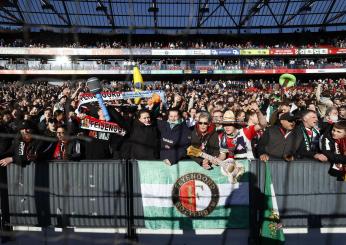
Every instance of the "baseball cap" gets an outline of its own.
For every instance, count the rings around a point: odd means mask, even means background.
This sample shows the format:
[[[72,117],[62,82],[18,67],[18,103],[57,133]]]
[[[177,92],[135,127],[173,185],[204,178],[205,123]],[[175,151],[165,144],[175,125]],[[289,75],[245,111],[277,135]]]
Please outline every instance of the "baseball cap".
[[[279,120],[296,121],[294,120],[296,119],[294,115],[290,113],[285,113],[283,114],[279,117]]]
[[[18,126],[18,130],[27,129],[33,129],[32,125],[31,125],[30,121],[26,120],[22,120],[24,121],[19,122]]]

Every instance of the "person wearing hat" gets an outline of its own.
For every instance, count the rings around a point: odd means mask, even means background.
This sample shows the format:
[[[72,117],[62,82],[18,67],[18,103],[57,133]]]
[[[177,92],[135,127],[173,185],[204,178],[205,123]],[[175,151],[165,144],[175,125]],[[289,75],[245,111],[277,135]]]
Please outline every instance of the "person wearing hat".
[[[33,127],[29,121],[24,120],[19,123],[18,128],[19,132],[17,136],[14,140],[10,148],[5,152],[0,155],[0,166],[7,166],[12,163],[14,163],[21,166],[25,166],[30,164],[31,162],[36,160],[37,158],[38,141],[33,139],[32,135],[33,131]]]
[[[267,161],[271,158],[283,159],[287,161],[292,161],[295,151],[295,136],[293,130],[295,127],[295,118],[293,114],[289,113],[285,113],[280,115],[279,119],[279,123],[272,126],[266,129],[264,133],[260,139],[258,145],[258,153],[262,161]]]
[[[220,150],[222,153],[221,157],[223,160],[227,158],[244,159],[254,159],[251,143],[252,139],[256,136],[257,132],[266,126],[266,122],[264,119],[264,117],[257,106],[251,104],[251,108],[258,114],[261,114],[260,118],[263,118],[262,123],[260,124],[246,126],[247,123],[236,120],[234,113],[231,111],[226,111],[224,114],[222,123],[224,128],[224,133],[219,134],[219,138]]]
[[[285,113],[287,113],[291,111],[291,107],[289,103],[287,102],[281,102],[278,107],[277,110],[274,111],[270,117],[269,122],[270,126],[272,126],[276,124],[277,123],[280,116],[281,115]]]

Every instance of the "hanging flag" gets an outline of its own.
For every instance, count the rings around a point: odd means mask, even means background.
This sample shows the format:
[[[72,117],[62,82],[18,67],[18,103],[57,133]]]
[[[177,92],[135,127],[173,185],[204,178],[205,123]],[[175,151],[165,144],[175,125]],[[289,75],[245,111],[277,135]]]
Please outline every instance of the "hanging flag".
[[[269,163],[265,161],[265,193],[264,191],[265,197],[265,208],[263,217],[263,221],[261,231],[261,245],[274,245],[284,244],[285,239],[279,214],[274,188],[271,178],[271,172]]]
[[[172,166],[168,166],[162,162],[144,161],[138,161],[140,174],[141,192],[144,212],[145,226],[150,229],[207,229],[212,228],[216,229],[233,228],[248,228],[249,224],[249,188],[248,177],[245,173],[236,184],[231,184],[228,178],[220,173],[219,167],[215,167],[211,170],[206,170],[202,168],[194,162],[190,161],[184,161]],[[241,160],[247,172],[249,164],[247,160]]]

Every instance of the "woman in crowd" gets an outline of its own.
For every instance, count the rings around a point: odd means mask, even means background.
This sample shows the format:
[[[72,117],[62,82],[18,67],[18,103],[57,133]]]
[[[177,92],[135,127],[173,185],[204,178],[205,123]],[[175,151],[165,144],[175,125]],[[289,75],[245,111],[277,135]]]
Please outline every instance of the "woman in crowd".
[[[206,112],[201,112],[199,116],[198,122],[195,127],[192,133],[191,138],[191,145],[198,148],[203,151],[203,152],[215,157],[219,157],[220,153],[217,132],[215,131],[215,127],[212,122],[210,114]],[[198,157],[191,157],[192,159],[206,169],[212,169],[211,165],[217,162],[210,162],[209,160]]]
[[[292,112],[303,99],[309,108],[314,106],[318,108],[320,102],[327,101],[329,105],[338,106],[338,111],[330,109],[334,114],[338,113],[339,120],[345,120],[345,85],[341,85],[340,80],[329,80],[311,81],[304,86],[288,88],[282,96],[279,89],[270,81],[260,80],[254,82],[246,81],[226,81],[192,80],[177,84],[166,82],[152,84],[147,88],[164,90],[168,101],[158,116],[170,127],[174,124],[167,121],[167,111],[175,106],[179,108],[179,114],[190,112],[190,116],[187,121],[189,127],[193,127],[193,136],[195,145],[215,156],[219,156],[218,147],[218,139],[214,140],[214,126],[204,111],[211,113],[216,112],[221,116],[225,110],[239,111],[238,120],[244,121],[244,115],[249,129],[261,124],[257,112],[267,112],[268,121],[274,110],[278,111],[271,117],[277,120],[282,113]],[[77,136],[81,130],[73,126],[76,122],[74,112],[78,105],[78,99],[81,92],[88,92],[87,88],[77,84],[64,83],[63,86],[54,86],[44,82],[29,84],[15,83],[4,83],[0,91],[1,116],[6,123],[6,129],[2,132],[18,132],[18,126],[26,114],[34,128],[39,128],[42,136],[47,129],[51,117],[52,110],[59,100],[65,105],[56,109],[54,118],[57,122],[56,126],[65,125],[69,136]],[[132,100],[118,100],[116,104],[119,115],[134,123],[123,123],[120,116],[117,120],[113,115],[111,120],[127,130],[127,136],[110,135],[106,132],[98,132],[91,130],[84,130],[85,134],[92,142],[85,142],[86,152],[85,159],[135,158],[160,159],[159,150],[161,146],[163,154],[165,145],[163,142],[159,143],[160,137],[157,131],[156,120],[151,121],[149,116],[153,113],[149,107],[145,114],[143,110],[133,122],[133,111],[129,112],[123,108],[136,107]],[[127,91],[131,88],[124,83],[118,82],[116,86],[105,85],[105,91]],[[245,92],[234,86],[234,83],[242,83],[247,88],[251,86],[256,86],[256,90],[249,90]],[[322,120],[329,121],[335,121],[335,116],[321,113]],[[204,168],[210,168],[210,163],[202,159],[197,160]],[[92,114],[102,120],[102,111],[96,112],[96,109]],[[256,101],[257,106],[256,110],[251,109],[250,101]],[[115,110],[115,106],[108,106],[111,115]],[[44,136],[56,137],[54,130],[49,130],[53,133]],[[318,90],[313,94],[314,89],[318,84],[322,84]],[[300,137],[303,146],[309,141],[304,141],[304,137]],[[218,128],[218,132],[222,132],[222,128]],[[314,138],[314,148],[317,142]],[[71,100],[73,94],[75,99]]]

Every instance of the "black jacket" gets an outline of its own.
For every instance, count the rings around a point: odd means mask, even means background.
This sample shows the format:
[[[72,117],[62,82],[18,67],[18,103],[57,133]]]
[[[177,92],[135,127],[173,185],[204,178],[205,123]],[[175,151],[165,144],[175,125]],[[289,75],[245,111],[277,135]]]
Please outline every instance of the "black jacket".
[[[16,164],[24,167],[24,166],[28,165],[32,162],[37,160],[38,156],[38,147],[39,141],[35,140],[31,140],[30,142],[24,142],[21,137],[20,133],[18,133],[18,137],[17,137],[13,140],[11,145],[9,149],[1,154],[0,155],[0,159],[2,159],[8,157],[12,157],[13,159],[14,164]]]
[[[87,130],[85,130],[86,136],[89,136],[90,142],[84,142],[85,156],[86,160],[107,159],[117,159],[121,158],[120,149],[121,145],[123,142],[123,136],[112,133]],[[126,123],[120,114],[112,107],[107,107],[108,112],[111,118],[111,122],[117,123],[120,127],[125,129],[125,125]]]
[[[295,157],[299,159],[306,158],[313,159],[315,154],[320,153],[319,146],[319,142],[320,134],[318,133],[316,137],[314,137],[311,141],[307,136],[307,132],[303,124],[299,124],[294,130],[296,148]]]
[[[343,178],[345,173],[344,172],[344,171],[333,168],[334,164],[346,164],[346,157],[343,153],[339,151],[336,141],[332,138],[331,131],[332,130],[329,130],[322,135],[320,141],[320,145],[322,153],[326,156],[327,156],[328,160],[331,164],[329,171],[329,174],[336,177]]]
[[[147,126],[137,120],[133,120],[129,125],[130,129],[130,133],[124,143],[121,149],[122,150],[123,158],[127,159],[148,160],[154,160],[159,158],[159,133],[156,125]]]
[[[334,123],[331,123],[326,121],[322,119],[319,123],[320,131],[321,135],[324,134],[324,133],[332,130]]]
[[[73,160],[77,161],[83,159],[85,154],[84,149],[84,145],[83,145],[81,140],[76,138],[70,140],[64,145],[65,149],[66,153],[65,151],[66,156],[61,156],[62,160]],[[53,160],[54,154],[56,148],[58,143],[58,139],[56,138],[51,138],[55,140],[49,141],[40,141],[37,148],[38,156],[37,160],[40,161],[48,161]]]
[[[219,141],[217,132],[212,128],[209,129],[207,134],[203,136],[198,132],[198,125],[196,125],[196,126],[192,133],[191,138],[191,145],[195,147],[199,148],[204,152],[208,154],[213,156],[218,157],[220,153]],[[203,158],[197,157],[191,157],[191,159],[201,165],[203,160]]]
[[[161,135],[161,139],[160,160],[168,159],[172,164],[178,163],[177,162],[186,156],[186,151],[187,147],[191,144],[191,130],[187,126],[185,122],[179,123],[181,124],[176,125],[171,129],[170,125],[167,121],[157,120],[157,124]]]

